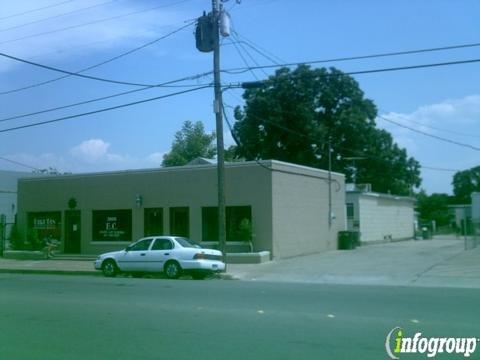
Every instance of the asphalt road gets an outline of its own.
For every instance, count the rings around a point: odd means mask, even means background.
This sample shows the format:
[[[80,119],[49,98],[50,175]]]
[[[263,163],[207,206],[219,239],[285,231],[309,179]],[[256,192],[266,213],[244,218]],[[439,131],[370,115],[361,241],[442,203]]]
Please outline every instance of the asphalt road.
[[[392,328],[400,325],[409,336],[420,330],[425,336],[458,337],[480,337],[480,290],[402,287],[305,284],[210,280],[204,281],[124,278],[108,279],[104,277],[39,275],[0,274],[0,359],[136,359],[386,359],[385,337]],[[470,359],[480,359],[480,346]],[[401,359],[426,358],[403,354]]]

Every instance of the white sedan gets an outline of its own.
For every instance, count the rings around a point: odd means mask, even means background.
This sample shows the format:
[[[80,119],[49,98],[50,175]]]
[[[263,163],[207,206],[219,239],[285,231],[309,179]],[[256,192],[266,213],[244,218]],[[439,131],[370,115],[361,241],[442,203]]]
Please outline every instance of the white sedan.
[[[94,263],[95,269],[102,270],[103,274],[108,277],[112,277],[121,272],[131,273],[135,275],[150,272],[156,273],[164,272],[167,277],[171,279],[176,279],[183,273],[190,273],[194,279],[202,279],[212,273],[225,271],[225,264],[222,260],[223,256],[221,251],[210,249],[204,249],[189,239],[181,237],[165,236],[153,236],[141,239],[129,245],[124,250],[106,253],[99,256]]]

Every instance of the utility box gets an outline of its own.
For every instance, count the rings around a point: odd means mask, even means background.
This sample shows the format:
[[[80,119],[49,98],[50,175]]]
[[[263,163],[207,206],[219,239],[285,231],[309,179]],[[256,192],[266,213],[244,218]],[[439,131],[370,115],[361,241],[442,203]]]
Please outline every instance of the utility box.
[[[205,14],[199,18],[198,17],[195,35],[196,41],[196,45],[197,49],[201,52],[210,52],[214,50],[214,46],[216,38],[215,32],[214,34],[215,29],[213,21],[211,14],[205,15]]]

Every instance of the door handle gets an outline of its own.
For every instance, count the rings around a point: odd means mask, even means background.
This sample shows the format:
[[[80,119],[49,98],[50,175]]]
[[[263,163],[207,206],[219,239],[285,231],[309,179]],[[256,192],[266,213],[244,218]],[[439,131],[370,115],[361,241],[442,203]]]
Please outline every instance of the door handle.
[[[171,255],[168,253],[164,253],[164,255]]]
[[[139,255],[144,256],[147,254],[143,253]]]

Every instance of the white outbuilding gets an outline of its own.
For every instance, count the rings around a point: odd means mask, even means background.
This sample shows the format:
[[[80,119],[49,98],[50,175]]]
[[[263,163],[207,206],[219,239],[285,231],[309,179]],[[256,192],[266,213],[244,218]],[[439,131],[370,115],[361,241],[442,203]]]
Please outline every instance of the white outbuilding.
[[[414,236],[415,216],[414,211],[415,199],[407,197],[372,192],[369,187],[352,186],[348,184],[346,194],[346,211],[347,227],[349,231],[356,231],[360,232],[360,240],[361,244],[367,244],[396,241],[412,239]]]

